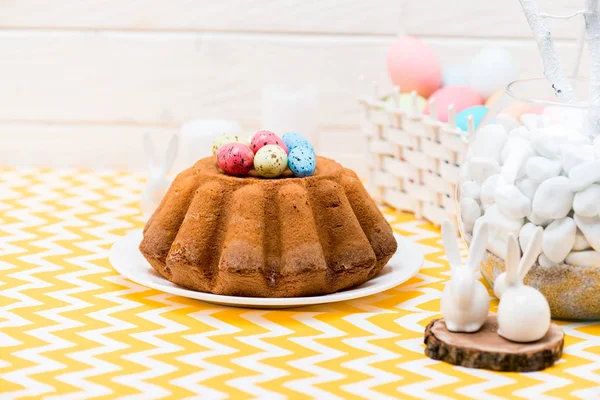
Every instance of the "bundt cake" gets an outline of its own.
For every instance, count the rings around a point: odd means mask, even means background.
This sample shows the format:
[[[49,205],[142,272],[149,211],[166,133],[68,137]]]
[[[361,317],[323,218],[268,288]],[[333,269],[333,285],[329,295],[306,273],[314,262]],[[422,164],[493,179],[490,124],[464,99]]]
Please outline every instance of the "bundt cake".
[[[390,227],[354,172],[327,158],[317,157],[317,167],[313,177],[293,178],[289,170],[279,179],[260,179],[252,170],[250,176],[240,178],[224,174],[216,165],[214,158],[208,157],[178,175],[159,206],[145,226],[140,251],[159,274],[178,285],[194,290],[224,295],[263,297],[290,297],[328,294],[361,284],[376,275],[396,251],[397,244]]]

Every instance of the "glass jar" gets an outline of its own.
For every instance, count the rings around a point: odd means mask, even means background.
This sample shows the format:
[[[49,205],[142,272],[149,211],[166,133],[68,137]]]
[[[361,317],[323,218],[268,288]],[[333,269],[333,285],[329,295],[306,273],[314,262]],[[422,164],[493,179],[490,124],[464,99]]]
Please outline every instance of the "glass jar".
[[[598,111],[589,109],[584,101],[573,104],[558,103],[551,85],[546,79],[532,79],[510,83],[502,96],[491,108],[473,136],[469,140],[469,146],[462,166],[458,192],[461,235],[469,242],[475,225],[485,220],[488,224],[490,234],[486,254],[481,267],[483,276],[492,284],[498,275],[504,272],[508,237],[511,232],[518,240],[521,248],[525,248],[538,226],[544,228],[542,252],[525,279],[526,283],[540,290],[548,299],[553,317],[573,319],[600,319],[600,140],[590,133],[589,115]],[[588,84],[586,79],[571,79],[579,99],[587,99]]]

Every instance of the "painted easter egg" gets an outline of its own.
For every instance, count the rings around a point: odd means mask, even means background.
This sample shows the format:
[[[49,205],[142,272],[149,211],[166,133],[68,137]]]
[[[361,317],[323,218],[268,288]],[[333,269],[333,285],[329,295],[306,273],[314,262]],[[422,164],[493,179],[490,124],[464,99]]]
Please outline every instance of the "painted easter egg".
[[[473,116],[474,127],[477,128],[485,116],[488,110],[488,107],[479,105],[466,108],[456,115],[456,126],[464,131],[468,131],[468,120],[469,116]]]
[[[308,147],[314,151],[313,147],[307,139],[303,136],[295,132],[287,132],[283,134],[282,138],[288,150],[288,154],[292,152],[293,149],[297,147]]]
[[[466,64],[455,64],[447,67],[443,69],[442,82],[442,86],[467,86],[468,82],[468,70],[469,66]]]
[[[219,149],[219,148],[225,144],[235,142],[242,142],[241,138],[238,135],[226,133],[224,133],[219,135],[214,139],[212,147],[212,152],[213,156],[216,156]]]
[[[413,111],[417,113],[422,112],[427,102],[427,100],[421,96],[415,93],[416,103],[416,110],[413,109],[413,98],[412,94],[408,93],[402,93],[399,97],[399,108],[408,113],[413,113]],[[386,104],[392,107],[397,107],[396,103],[395,96],[389,96],[384,100]]]
[[[387,61],[388,71],[391,79],[394,84],[399,86],[402,92],[408,93],[414,90],[420,95],[426,98],[441,86],[442,72],[441,64],[437,56],[431,48],[424,42],[414,37],[406,36],[401,36],[389,48],[387,56]]]
[[[260,148],[256,153],[254,157],[254,167],[259,176],[269,178],[279,177],[286,169],[288,165],[288,158],[287,154],[283,148],[274,144],[267,144]]]
[[[284,142],[279,136],[274,133],[270,131],[264,130],[260,130],[253,135],[251,139],[250,146],[252,150],[255,154],[264,146],[269,145],[276,145],[280,147],[284,150],[287,155],[288,149]]]
[[[314,152],[311,147],[298,146],[291,150],[288,156],[288,165],[290,169],[296,177],[305,177],[313,175],[316,167],[316,157]]]
[[[450,105],[454,105],[454,109],[457,113],[469,107],[483,104],[483,100],[480,95],[471,88],[462,86],[452,87],[451,86],[438,89],[429,99],[424,111],[424,114],[429,114],[431,101],[435,100],[437,112],[437,119],[442,122],[448,122],[448,108]]]
[[[230,142],[220,147],[217,153],[217,165],[227,174],[235,176],[243,176],[247,174],[253,166],[254,154],[248,146],[242,143],[234,142]]]
[[[497,47],[488,47],[480,51],[472,60],[469,66],[468,73],[468,85],[485,99],[489,98],[495,92],[517,79],[517,68],[516,63],[509,51],[503,48]]]

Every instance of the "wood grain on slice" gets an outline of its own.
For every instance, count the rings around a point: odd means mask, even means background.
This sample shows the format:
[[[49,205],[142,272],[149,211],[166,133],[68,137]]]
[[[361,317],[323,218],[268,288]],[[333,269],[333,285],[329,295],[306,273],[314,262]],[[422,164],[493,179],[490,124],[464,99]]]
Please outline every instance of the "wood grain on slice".
[[[426,328],[424,341],[426,345],[425,354],[430,358],[470,368],[481,368],[499,371],[528,372],[542,370],[551,366],[562,356],[564,340],[564,333],[557,325],[552,324],[546,336],[538,341],[529,343],[519,343],[508,341],[497,334],[498,325],[496,316],[490,314],[484,326],[477,333],[455,333],[448,330],[443,319],[437,319],[430,322]]]

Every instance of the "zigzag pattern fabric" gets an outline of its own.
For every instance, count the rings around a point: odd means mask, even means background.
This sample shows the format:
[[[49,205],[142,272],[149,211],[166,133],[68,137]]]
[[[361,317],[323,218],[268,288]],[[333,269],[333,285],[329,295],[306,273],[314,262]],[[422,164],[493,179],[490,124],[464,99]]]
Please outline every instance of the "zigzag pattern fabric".
[[[176,398],[237,399],[245,398],[292,399],[367,398],[371,399],[452,398],[494,399],[509,396],[537,399],[600,398],[600,322],[558,322],[567,333],[563,360],[545,371],[525,374],[493,372],[456,367],[428,359],[423,354],[423,329],[431,319],[439,316],[439,300],[444,284],[450,276],[438,229],[409,215],[389,210],[383,210],[396,231],[422,245],[427,259],[419,274],[401,286],[378,295],[342,303],[283,310],[260,310],[222,307],[158,292],[128,281],[114,271],[107,258],[111,244],[132,229],[144,226],[137,206],[143,177],[134,173],[67,170],[0,168],[0,399],[42,398],[53,399],[115,398],[148,399]]]

